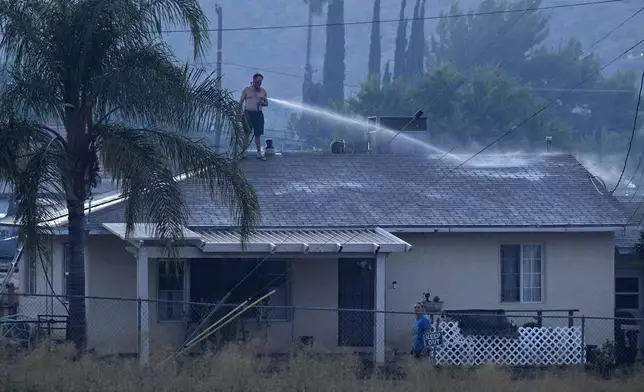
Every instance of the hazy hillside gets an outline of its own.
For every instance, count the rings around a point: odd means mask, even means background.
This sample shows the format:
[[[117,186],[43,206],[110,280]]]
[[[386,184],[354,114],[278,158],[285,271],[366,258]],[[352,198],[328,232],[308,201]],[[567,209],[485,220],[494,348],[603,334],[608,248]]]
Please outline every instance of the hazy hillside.
[[[239,90],[249,83],[251,75],[256,71],[264,72],[266,78],[265,85],[272,97],[299,101],[305,56],[306,28],[283,29],[244,31],[224,31],[223,73],[225,77],[224,84],[227,88]],[[626,0],[618,3],[552,10],[551,33],[548,43],[555,45],[572,37],[578,38],[585,43],[592,43],[612,29],[642,6],[641,0]],[[214,29],[217,19],[215,4],[223,6],[224,28],[242,28],[250,26],[306,25],[309,10],[302,0],[201,0]],[[346,82],[348,94],[355,90],[365,77],[368,59],[370,24],[346,26]],[[608,58],[617,54],[633,44],[644,31],[643,14],[631,21],[598,47],[601,54]],[[371,20],[372,0],[345,0],[345,22]],[[320,71],[313,77],[320,80],[324,54],[325,27],[315,27],[313,39],[312,64]],[[383,61],[393,57],[396,23],[383,23],[382,28]],[[169,40],[181,58],[186,59],[192,54],[185,33],[167,34]],[[267,126],[273,128],[285,128],[286,112],[275,107],[267,112]],[[382,19],[397,19],[400,0],[382,0]],[[449,8],[452,0],[433,0],[427,2],[426,16],[438,15]],[[216,53],[214,45],[208,56],[206,67],[215,70]],[[582,2],[582,0],[544,0],[544,6]],[[466,8],[476,7],[480,0],[464,0],[460,3]],[[426,26],[426,32],[433,32],[436,22],[429,19]],[[413,14],[413,2],[407,6],[407,16]],[[315,23],[325,23],[326,16],[316,17]],[[212,33],[212,43],[216,44],[216,33]],[[623,60],[620,66],[628,66],[628,60]]]

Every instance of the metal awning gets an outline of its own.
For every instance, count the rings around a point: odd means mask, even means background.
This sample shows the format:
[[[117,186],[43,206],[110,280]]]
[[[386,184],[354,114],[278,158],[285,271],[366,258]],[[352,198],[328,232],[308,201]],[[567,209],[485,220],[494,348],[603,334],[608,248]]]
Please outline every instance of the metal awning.
[[[102,226],[108,231],[124,240],[135,241],[152,241],[158,238],[155,231],[155,226],[151,224],[141,224],[139,223],[135,224],[128,237],[126,237],[126,223],[103,223]],[[184,228],[183,231],[184,238],[187,240],[200,240],[201,236],[190,229]]]
[[[380,252],[389,253],[409,252],[413,247],[408,243],[380,228],[373,229],[290,229],[266,229],[257,231],[247,240],[245,249],[242,249],[239,232],[232,230],[195,229],[194,232],[201,236],[201,243],[200,247],[203,252],[222,253],[256,252],[261,253],[372,253]]]

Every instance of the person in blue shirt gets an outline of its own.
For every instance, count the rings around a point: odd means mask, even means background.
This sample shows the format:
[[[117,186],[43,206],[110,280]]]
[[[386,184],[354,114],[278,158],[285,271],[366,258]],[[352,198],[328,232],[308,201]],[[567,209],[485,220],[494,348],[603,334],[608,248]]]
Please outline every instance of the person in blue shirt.
[[[416,318],[412,331],[412,354],[417,358],[425,357],[428,354],[425,348],[425,343],[424,334],[431,328],[431,323],[426,313],[425,308],[421,302],[417,302],[414,307],[414,311]]]

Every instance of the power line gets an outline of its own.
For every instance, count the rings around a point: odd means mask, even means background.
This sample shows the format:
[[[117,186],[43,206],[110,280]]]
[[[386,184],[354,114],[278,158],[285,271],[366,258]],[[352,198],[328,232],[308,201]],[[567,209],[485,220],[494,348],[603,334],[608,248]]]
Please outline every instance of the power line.
[[[449,174],[460,167],[492,146],[538,115],[556,102],[556,99],[551,101],[540,110],[509,130],[491,143],[486,146],[478,152],[448,172],[435,183],[439,182]],[[575,89],[585,82],[599,73],[623,56],[622,54],[611,61],[573,87],[569,89],[557,98],[561,98],[566,93]],[[527,15],[530,9],[516,19],[513,23],[509,25],[505,31],[500,34],[501,37],[508,32],[521,18]],[[409,202],[405,201],[370,225],[375,225],[383,218],[398,210],[402,206]],[[261,266],[273,253],[269,252],[255,267],[251,273]],[[614,31],[633,17],[633,16],[622,23],[600,39],[600,41],[604,39]],[[429,106],[450,86],[446,86],[438,95],[433,98],[427,106]],[[412,120],[403,127],[388,143],[389,143],[414,121]],[[435,164],[459,146],[456,146],[447,152],[439,159],[434,162]],[[638,43],[624,53],[628,52],[639,45],[643,40]],[[356,237],[357,234],[349,238],[345,243]],[[485,52],[485,48],[477,57],[479,57]],[[494,44],[497,41],[495,40],[486,47]],[[287,236],[283,243],[291,236]],[[248,275],[245,275],[244,280],[248,278]]]
[[[580,53],[581,54],[567,64],[569,64],[578,61],[582,55],[594,47],[632,19],[637,15],[644,10],[644,6],[632,15],[623,21],[604,35],[585,50]],[[454,85],[456,81],[455,81],[445,86],[424,108],[429,109],[434,101],[443,94],[446,90]],[[466,68],[463,72],[467,71],[471,67],[475,64],[477,59],[485,53],[485,48],[494,44],[496,40],[491,43],[492,44],[486,46]],[[529,12],[526,12],[515,20],[506,30],[501,36],[505,35],[520,19],[526,16]],[[407,124],[391,138],[387,144],[390,143],[414,121],[412,120]],[[616,61],[624,55],[621,55],[612,61]],[[552,75],[547,81],[548,82],[552,79]],[[462,71],[458,73],[462,75]],[[417,113],[421,113],[420,109]]]
[[[619,185],[621,181],[623,175],[626,169],[629,156],[631,150],[634,137],[636,131],[639,108],[641,103],[641,99],[642,91],[644,87],[644,70],[643,70],[640,82],[640,86],[639,91],[634,118],[632,131],[627,152],[622,171],[616,185],[611,194],[615,192]],[[631,215],[626,223],[625,222],[624,229],[627,226],[637,213],[641,207],[644,200],[643,198],[638,204],[636,208]],[[632,201],[639,188],[639,184],[642,180],[642,176],[644,176],[644,169],[637,187],[630,201]],[[642,160],[641,158],[638,167]],[[637,226],[641,225],[641,219],[639,225]]]
[[[225,65],[247,69],[255,71],[261,71],[262,73],[278,75],[296,78],[301,80],[305,79],[303,75],[274,70],[248,64],[243,64],[228,62],[221,62]],[[573,92],[586,93],[628,93],[632,94],[634,90],[618,89],[578,89]],[[543,91],[562,92],[567,90],[564,88],[529,87],[531,90],[538,91]],[[357,88],[362,88],[361,85],[346,83],[342,84],[346,87]],[[202,61],[198,65],[216,65],[216,62]],[[572,61],[576,61],[580,58],[577,58]],[[317,81],[321,81],[321,79],[317,79]]]
[[[498,35],[497,39],[502,36],[506,34],[517,22],[528,14],[530,9],[526,9],[522,15],[517,18],[503,31]],[[269,252],[262,260],[258,262],[254,268],[247,274],[246,274],[242,280],[242,282],[244,281],[268,259],[273,253]],[[394,136],[387,144],[391,143],[395,138],[399,134],[407,128],[414,121],[416,116],[413,117],[415,118],[410,121],[397,133]],[[483,51],[477,55],[477,59],[485,52],[485,48],[495,43],[496,39],[486,46]],[[446,156],[453,150],[458,147],[456,145],[451,151],[445,153],[441,158],[437,160],[434,164],[436,163]],[[291,235],[288,235],[278,246],[278,247],[285,243]],[[444,88],[434,99],[441,95],[445,90]],[[356,236],[354,235],[347,240],[347,242]],[[535,0],[532,4],[536,4],[539,0]],[[234,288],[238,287],[241,283],[238,283]],[[381,219],[389,215],[389,214],[384,215]],[[416,113],[422,113],[420,110]],[[470,66],[474,64],[474,62],[471,63]],[[434,100],[429,103],[431,104]],[[379,221],[378,219],[376,223]],[[324,243],[328,242],[328,240]]]
[[[505,30],[500,33],[493,41],[484,46],[480,53],[478,53],[474,59],[468,65],[463,72],[457,72],[458,74],[463,75],[463,73],[469,70],[477,61],[481,57],[485,54],[488,48],[493,46],[497,41],[499,39],[508,33],[520,20],[528,15],[529,11],[525,11],[524,13],[514,20],[511,24],[507,26]],[[434,101],[439,97],[448,89],[454,86],[458,82],[455,80],[449,83],[432,99],[430,101],[424,108],[425,110],[429,109]],[[404,131],[414,122],[415,118],[410,121],[403,127],[388,141],[386,145],[389,145],[398,135]],[[536,0],[531,4],[534,5],[536,4],[541,0]],[[423,107],[416,112],[422,114]]]
[[[644,86],[644,70],[643,70],[641,78],[638,96],[634,118],[632,130],[625,159],[623,167],[621,173],[615,186],[611,192],[612,195],[618,187],[622,179],[627,166],[628,161],[632,147],[633,142],[637,127],[637,123],[639,108],[640,108],[642,91]]]
[[[447,176],[490,148],[497,143],[546,110],[555,103],[568,92],[572,91],[598,74],[606,68],[615,62],[626,53],[644,43],[644,39],[640,39],[637,43],[633,45],[626,51],[614,58],[599,69],[591,74],[556,98],[550,101],[545,105],[522,121],[517,125],[513,127],[498,137],[474,154],[448,171],[431,185],[433,186],[437,184],[447,177]],[[416,192],[413,197],[405,201],[378,219],[372,224],[373,226],[377,225],[379,221],[397,211],[398,209],[412,201],[417,199],[418,195]],[[357,233],[345,241],[345,245],[349,241],[356,237]],[[434,165],[431,165],[422,172],[428,170]],[[263,260],[265,260],[272,254],[270,254]]]
[[[622,2],[624,0],[600,0],[596,1],[591,1],[557,5],[538,7],[481,12],[474,12],[459,14],[444,14],[425,17],[389,19],[335,23],[304,24],[288,25],[264,26],[251,26],[243,27],[223,28],[222,31],[246,31],[269,30],[277,30],[307,28],[312,27],[346,26],[359,25],[369,25],[375,23],[397,23],[406,20],[410,21],[419,20],[432,20],[447,19],[476,16],[482,16],[513,13],[570,8],[597,5]],[[188,33],[192,31],[188,29],[177,29],[173,30],[163,30],[162,33]],[[214,28],[210,28],[202,31],[214,32],[218,30]]]

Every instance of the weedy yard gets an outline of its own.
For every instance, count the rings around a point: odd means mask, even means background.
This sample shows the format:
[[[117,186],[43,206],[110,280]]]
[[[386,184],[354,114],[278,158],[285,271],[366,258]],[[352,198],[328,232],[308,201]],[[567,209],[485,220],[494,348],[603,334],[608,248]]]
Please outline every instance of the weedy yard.
[[[483,390],[498,392],[512,391],[529,392],[613,391],[617,392],[642,391],[644,384],[644,371],[607,381],[576,369],[547,371],[526,377],[517,377],[507,370],[489,367],[466,370],[462,369],[435,369],[425,362],[411,361],[404,363],[395,376],[377,372],[365,377],[359,362],[350,358],[323,359],[303,354],[281,363],[263,359],[238,347],[231,347],[215,355],[198,358],[183,358],[181,366],[173,362],[143,368],[134,360],[116,359],[108,360],[88,357],[74,362],[70,350],[58,348],[54,351],[39,349],[26,355],[9,358],[5,356],[0,367],[0,391],[48,391],[93,391],[130,391],[134,392],[183,391],[267,392],[276,391],[358,391],[365,392],[388,391],[440,391],[479,392]]]

